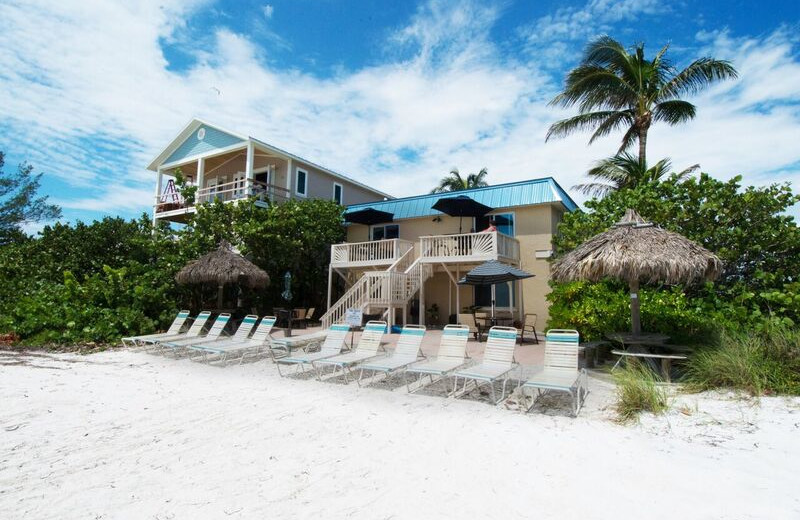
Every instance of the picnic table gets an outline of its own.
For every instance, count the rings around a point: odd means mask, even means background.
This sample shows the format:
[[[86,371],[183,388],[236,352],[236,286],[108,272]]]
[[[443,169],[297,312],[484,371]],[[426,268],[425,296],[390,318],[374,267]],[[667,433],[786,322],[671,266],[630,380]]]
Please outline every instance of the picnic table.
[[[656,372],[660,371],[663,378],[667,383],[671,382],[671,369],[673,361],[688,359],[685,354],[686,348],[681,346],[668,344],[670,337],[664,334],[654,333],[644,333],[636,334],[625,332],[614,332],[606,335],[607,339],[620,343],[623,348],[611,350],[612,354],[619,357],[612,370],[618,366],[623,359],[630,358],[644,359],[649,366]]]

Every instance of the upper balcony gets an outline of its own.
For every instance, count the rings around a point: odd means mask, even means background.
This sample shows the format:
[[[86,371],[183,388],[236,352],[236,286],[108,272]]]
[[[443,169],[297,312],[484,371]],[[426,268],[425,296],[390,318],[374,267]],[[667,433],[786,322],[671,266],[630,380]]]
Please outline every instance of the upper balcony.
[[[388,239],[367,242],[335,244],[331,246],[331,265],[335,268],[365,267],[378,266],[388,266],[392,264],[413,248],[413,243],[405,240],[397,239]]]
[[[420,258],[423,263],[468,263],[483,262],[489,260],[498,260],[513,263],[518,263],[520,259],[520,248],[518,239],[494,231],[490,232],[467,233],[450,235],[420,236]]]
[[[156,198],[155,205],[156,218],[176,218],[195,211],[196,205],[217,200],[225,202],[232,202],[253,197],[258,201],[265,203],[270,202],[281,202],[290,199],[290,192],[285,188],[251,179],[241,179],[230,182],[217,184],[196,190],[192,200],[188,201],[179,190],[172,192],[165,192]]]

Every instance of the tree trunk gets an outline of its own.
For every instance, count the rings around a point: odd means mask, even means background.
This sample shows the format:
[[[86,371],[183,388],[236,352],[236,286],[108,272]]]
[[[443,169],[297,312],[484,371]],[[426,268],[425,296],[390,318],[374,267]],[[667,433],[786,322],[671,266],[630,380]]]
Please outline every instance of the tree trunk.
[[[647,163],[646,160],[646,149],[648,128],[640,128],[638,134],[639,132],[639,162],[642,170],[644,171]]]

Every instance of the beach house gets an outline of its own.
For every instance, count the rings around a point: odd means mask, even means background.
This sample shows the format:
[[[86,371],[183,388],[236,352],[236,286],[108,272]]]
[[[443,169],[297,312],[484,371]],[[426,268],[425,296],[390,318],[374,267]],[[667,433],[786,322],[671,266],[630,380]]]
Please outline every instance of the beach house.
[[[465,309],[491,308],[493,290],[488,286],[462,286],[457,283],[469,270],[490,259],[516,266],[536,276],[528,279],[495,285],[495,309],[515,321],[522,321],[525,314],[536,314],[542,327],[548,318],[548,307],[545,297],[549,290],[552,239],[563,213],[577,209],[577,205],[552,176],[455,192],[423,195],[348,205],[344,218],[349,221],[346,242],[332,245],[328,289],[328,310],[322,317],[323,326],[342,320],[348,308],[358,308],[369,314],[385,315],[392,323],[411,322],[430,325],[441,325],[454,322]],[[459,195],[483,206],[485,213],[474,217],[452,216],[433,208]]]
[[[349,205],[392,198],[390,196],[348,177],[252,137],[229,131],[198,119],[194,119],[148,164],[148,169],[156,173],[155,194],[153,209],[153,222],[161,219],[173,222],[183,222],[188,215],[196,211],[196,205],[217,199],[227,203],[254,196],[259,204],[278,203],[295,198],[312,198],[333,200],[343,205]],[[178,170],[186,181],[186,185],[194,188],[193,197],[187,197],[174,182]]]

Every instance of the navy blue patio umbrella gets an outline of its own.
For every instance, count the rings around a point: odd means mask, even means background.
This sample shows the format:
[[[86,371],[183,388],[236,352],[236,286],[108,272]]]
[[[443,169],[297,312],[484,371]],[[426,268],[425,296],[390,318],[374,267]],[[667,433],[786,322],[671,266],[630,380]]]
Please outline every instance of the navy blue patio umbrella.
[[[483,216],[493,210],[493,208],[480,203],[465,195],[459,195],[455,197],[440,198],[431,208],[440,211],[450,216],[459,216],[459,235],[462,230],[462,224],[461,219],[466,216],[469,217],[478,217]]]
[[[493,320],[495,313],[495,288],[496,284],[533,277],[534,275],[510,265],[502,263],[496,260],[490,260],[476,267],[467,273],[458,283],[461,285],[481,285],[479,286],[491,285],[491,315]]]

